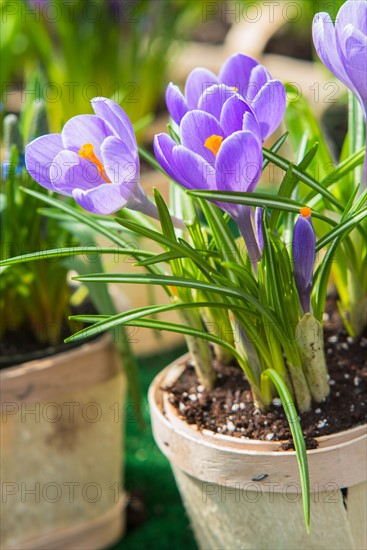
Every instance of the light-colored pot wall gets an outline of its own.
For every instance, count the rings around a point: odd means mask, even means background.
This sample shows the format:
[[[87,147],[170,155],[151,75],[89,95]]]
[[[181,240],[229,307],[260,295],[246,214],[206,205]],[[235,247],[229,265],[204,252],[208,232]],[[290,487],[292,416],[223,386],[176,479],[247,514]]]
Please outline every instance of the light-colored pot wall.
[[[1,532],[1,547],[5,549],[36,548],[102,548],[113,542],[122,533],[124,501],[122,472],[123,464],[123,441],[124,401],[126,382],[109,335],[105,336],[98,341],[53,357],[7,369],[1,373],[2,413],[0,426],[2,479]],[[93,539],[86,543],[90,532],[94,533]]]

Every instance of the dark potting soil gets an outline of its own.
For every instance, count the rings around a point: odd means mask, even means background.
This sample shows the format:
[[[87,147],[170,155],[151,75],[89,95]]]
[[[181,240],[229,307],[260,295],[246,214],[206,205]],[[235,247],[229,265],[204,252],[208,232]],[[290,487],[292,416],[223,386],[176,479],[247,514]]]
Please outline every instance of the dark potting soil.
[[[224,366],[214,359],[214,366],[217,372],[217,381],[213,390],[207,392],[199,383],[192,364],[188,363],[185,370],[177,382],[172,386],[164,389],[169,391],[170,400],[188,424],[196,424],[199,429],[207,429],[220,434],[243,438],[273,441],[282,441],[282,449],[287,450],[294,449],[292,437],[280,399],[275,398],[269,410],[263,414],[255,407],[248,382],[239,366]],[[367,422],[367,329],[361,339],[350,338],[342,326],[338,315],[334,308],[326,314],[324,326],[324,339],[329,375],[330,395],[323,403],[314,403],[310,412],[301,414],[300,419],[308,450],[317,447],[316,437],[335,433],[352,428]]]
[[[84,343],[96,339],[94,337],[80,341],[65,344],[63,340],[87,325],[71,321],[69,325],[66,321],[61,327],[55,327],[53,342],[41,342],[35,338],[35,332],[29,324],[22,325],[15,331],[7,331],[4,336],[0,341],[0,369],[17,365],[24,362],[57,354],[79,346]],[[75,315],[82,314],[95,314],[96,311],[91,301],[87,301],[82,304],[71,309],[71,314]],[[44,327],[37,327],[37,331],[42,331]]]

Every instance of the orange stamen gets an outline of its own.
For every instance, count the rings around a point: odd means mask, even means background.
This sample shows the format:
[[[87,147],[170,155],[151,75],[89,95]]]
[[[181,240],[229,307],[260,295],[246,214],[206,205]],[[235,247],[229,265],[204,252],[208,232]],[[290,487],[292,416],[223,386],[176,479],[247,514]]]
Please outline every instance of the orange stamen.
[[[78,155],[88,160],[96,165],[99,174],[107,183],[111,183],[105,171],[105,169],[101,161],[97,157],[94,152],[94,146],[91,144],[85,144],[79,149]]]
[[[310,216],[311,216],[311,209],[308,207],[302,207],[300,210],[302,217],[307,218]]]
[[[210,150],[214,155],[215,156],[217,156],[220,147],[223,140],[223,137],[214,134],[205,140],[204,146]]]

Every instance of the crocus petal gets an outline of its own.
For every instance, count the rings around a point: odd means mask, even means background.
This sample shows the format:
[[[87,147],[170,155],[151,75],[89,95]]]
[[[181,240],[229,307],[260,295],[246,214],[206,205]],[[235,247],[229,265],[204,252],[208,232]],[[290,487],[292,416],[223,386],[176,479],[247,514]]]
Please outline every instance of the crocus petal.
[[[154,136],[153,147],[156,159],[160,165],[165,171],[173,180],[178,181],[179,176],[179,172],[174,160],[173,155],[173,150],[176,145],[175,141],[169,136],[165,132]]]
[[[258,137],[259,141],[262,141],[262,137],[260,127],[258,122],[256,118],[252,113],[248,112],[244,113],[242,129],[244,131],[248,131],[254,134]]]
[[[162,167],[169,176],[173,180],[187,188],[191,188],[190,177],[190,173],[187,180],[185,173],[182,171],[177,164],[176,157],[174,154],[174,150],[176,149],[177,145],[173,139],[166,134],[162,133],[155,136],[153,144],[154,152],[157,160]]]
[[[281,81],[277,80],[271,80],[264,85],[251,103],[251,106],[258,121],[261,131],[263,140],[266,140],[278,127],[284,115],[286,106],[286,97],[285,88]]]
[[[215,189],[215,170],[213,164],[214,163],[206,162],[198,155],[181,145],[175,147],[173,150],[173,158],[180,174],[184,174],[184,179],[178,180],[182,185],[189,189]]]
[[[207,69],[203,68],[195,68],[189,75],[186,81],[185,88],[185,93],[187,104],[190,109],[195,109],[197,108],[200,96],[204,93],[205,89],[215,84],[219,84],[218,79],[212,72]]]
[[[50,178],[50,167],[57,154],[64,148],[61,136],[61,134],[49,134],[36,139],[26,146],[25,151],[25,163],[28,171],[34,180],[42,186],[53,191],[53,187]]]
[[[239,131],[243,129],[243,120],[245,113],[249,113],[253,115],[253,112],[251,108],[242,98],[242,97],[237,94],[229,99],[227,101],[223,107],[220,118],[221,127],[222,126],[226,136],[230,135],[234,132]]]
[[[223,137],[223,131],[217,119],[213,116],[203,111],[195,110],[193,111],[189,111],[182,119],[180,128],[182,145],[190,149],[195,153],[199,155],[208,162],[214,162],[215,158],[213,152],[205,146],[206,139],[213,135],[217,135]]]
[[[116,134],[120,139],[128,144],[133,148],[136,147],[136,139],[134,131],[129,118],[123,109],[116,103],[108,98],[100,97],[96,97],[91,100],[92,107],[96,115],[103,119],[111,125]]]
[[[85,144],[92,144],[94,147],[94,152],[100,161],[101,160],[100,145],[104,140],[107,137],[114,133],[111,127],[101,118],[95,115],[79,115],[70,119],[65,125],[62,131],[62,138],[65,149],[68,149],[78,153],[81,147]]]
[[[50,168],[50,179],[54,190],[62,194],[70,196],[75,188],[79,188],[85,190],[91,189],[105,183],[98,171],[95,164],[81,157],[73,151],[63,150],[55,158]]]
[[[247,97],[251,71],[259,64],[256,60],[243,54],[235,54],[228,59],[220,70],[219,77],[219,81],[224,83],[228,86],[237,88],[238,93],[245,98]]]
[[[173,120],[179,125],[184,115],[188,112],[189,108],[185,98],[177,85],[174,85],[172,82],[168,84],[165,95],[165,98],[168,111]]]
[[[310,310],[310,294],[312,285],[315,254],[315,246],[316,240],[310,216],[306,218],[300,215],[297,220],[294,228],[292,248],[292,255],[295,281],[302,307],[305,313]]]
[[[349,88],[356,92],[354,85],[351,82],[340,59],[336,37],[335,29],[329,14],[324,12],[321,12],[315,15],[312,28],[314,44],[318,55],[321,60],[326,67]]]
[[[77,188],[73,190],[72,194],[76,202],[86,210],[93,213],[103,215],[107,215],[115,212],[126,206],[128,201],[127,198],[122,195],[121,190],[121,186],[117,184],[110,184],[106,183],[95,188],[86,191]]]
[[[271,76],[264,66],[258,65],[252,69],[250,76],[247,93],[244,97],[245,101],[249,102],[253,100],[262,88],[268,81],[272,80]]]
[[[366,115],[367,89],[367,37],[350,25],[347,25],[338,37],[338,50],[346,71],[355,91],[356,94],[361,102]]]
[[[234,89],[223,84],[211,86],[204,91],[199,100],[197,108],[209,113],[219,120],[223,106],[227,100],[231,97],[235,95]]]
[[[365,35],[367,34],[367,4],[366,0],[354,0],[345,2],[340,8],[337,15],[335,22],[335,26],[337,34],[345,27],[350,24]]]
[[[223,142],[218,153],[215,164],[216,176],[216,185],[218,190],[229,191],[236,191],[249,192],[253,191],[260,177],[261,173],[263,156],[261,144],[255,135],[249,132],[240,131],[234,133]]]
[[[104,140],[101,146],[101,152],[104,168],[111,183],[117,183],[121,184],[131,182],[137,183],[139,180],[139,158],[133,154],[130,147],[119,139],[113,136],[110,136]]]

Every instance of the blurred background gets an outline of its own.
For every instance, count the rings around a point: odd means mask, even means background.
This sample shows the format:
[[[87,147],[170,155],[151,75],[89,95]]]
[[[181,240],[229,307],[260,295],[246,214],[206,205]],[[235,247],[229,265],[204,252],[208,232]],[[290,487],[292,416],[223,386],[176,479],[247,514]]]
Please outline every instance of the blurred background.
[[[317,62],[312,43],[311,28],[313,16],[320,11],[327,11],[334,17],[343,1],[302,0],[273,2],[168,0],[0,0],[2,30],[0,38],[1,56],[1,160],[2,164],[1,213],[12,203],[11,216],[19,222],[9,237],[9,217],[2,216],[2,253],[6,243],[16,239],[36,245],[42,228],[42,217],[36,208],[43,205],[27,202],[13,189],[10,196],[7,186],[10,180],[32,186],[22,170],[24,144],[44,133],[60,131],[64,123],[72,116],[91,112],[90,99],[96,96],[108,97],[119,103],[134,123],[139,143],[150,151],[154,134],[165,130],[168,119],[164,101],[164,92],[169,80],[183,86],[190,71],[197,66],[204,66],[217,73],[228,56],[238,51],[254,57],[264,64],[273,76],[288,84],[288,98],[293,107],[289,116],[290,123],[297,124],[297,109],[307,108],[306,102],[312,103],[313,110],[328,130],[336,152],[345,134],[346,118],[346,97],[344,87]],[[155,445],[150,432],[146,401],[142,409],[147,425],[140,427],[133,415],[128,415],[126,446],[126,486],[129,493],[127,534],[115,548],[136,549],[149,548],[156,543],[161,548],[191,549],[195,546],[168,464]],[[158,337],[149,331],[141,329],[131,345],[139,359],[140,375],[144,396],[155,373],[185,350],[181,337],[170,334]],[[24,314],[27,321],[12,318],[13,325],[18,327],[30,322],[38,302],[30,302],[36,291],[30,291],[32,279],[28,272],[15,270],[2,277],[1,317],[11,316],[24,300],[32,305]],[[130,286],[127,293],[119,287],[111,287],[110,291],[117,309],[139,307],[162,299],[160,292],[152,294],[142,287]],[[155,185],[168,198],[168,182],[142,161],[142,184],[148,194]],[[264,175],[262,185],[269,187],[276,185],[279,179],[277,172],[269,168]],[[109,258],[103,267],[108,271],[131,270],[129,263],[119,264]],[[8,167],[14,143],[18,150],[12,161],[19,171],[9,177]],[[59,238],[55,229],[49,234],[49,241],[56,242]],[[40,233],[29,242],[31,231],[37,225]],[[52,295],[48,311],[59,297]],[[76,235],[62,236],[70,242]],[[65,265],[61,276],[65,278],[68,269]],[[7,250],[5,256],[10,256],[17,251]],[[2,338],[8,337],[2,329]]]

